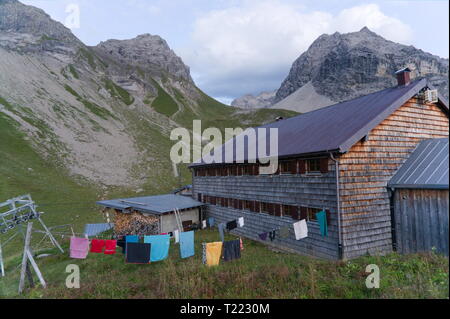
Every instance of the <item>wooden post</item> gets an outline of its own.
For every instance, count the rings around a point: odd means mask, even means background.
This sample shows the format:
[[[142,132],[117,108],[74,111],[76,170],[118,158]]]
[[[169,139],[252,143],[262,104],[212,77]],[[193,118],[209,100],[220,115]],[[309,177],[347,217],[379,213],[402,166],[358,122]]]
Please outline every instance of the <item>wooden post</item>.
[[[19,287],[19,295],[23,292],[25,284],[25,277],[27,274],[29,279],[31,276],[31,272],[28,268],[29,268],[28,262],[30,262],[38,277],[40,282],[45,289],[46,287],[46,283],[35,261],[30,249],[30,245],[31,239],[33,222],[29,222],[27,226],[27,230],[25,240],[24,251],[22,261],[20,278]],[[32,277],[31,280],[32,283]]]
[[[29,283],[32,288],[34,288],[35,287],[32,274],[31,271],[29,262],[27,260],[26,271],[26,275]]]
[[[31,240],[31,236],[33,223],[29,222],[27,226],[27,230],[25,240],[24,250],[23,255],[21,267],[20,281],[19,284],[19,293],[20,295],[23,291],[25,282],[26,266],[27,267],[28,254],[27,254]]]
[[[2,252],[2,246],[0,241],[0,274],[3,278],[5,275],[4,266]]]

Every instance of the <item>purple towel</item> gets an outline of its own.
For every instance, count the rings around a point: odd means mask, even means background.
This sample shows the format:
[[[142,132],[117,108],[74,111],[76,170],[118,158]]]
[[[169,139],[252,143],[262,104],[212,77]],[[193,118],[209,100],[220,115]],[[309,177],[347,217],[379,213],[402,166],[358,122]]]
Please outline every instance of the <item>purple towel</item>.
[[[71,237],[70,242],[70,256],[71,258],[80,259],[85,259],[87,256],[89,249],[89,239],[85,238],[83,238]]]
[[[266,240],[267,238],[268,233],[266,232],[264,233],[262,233],[258,235],[261,240]]]

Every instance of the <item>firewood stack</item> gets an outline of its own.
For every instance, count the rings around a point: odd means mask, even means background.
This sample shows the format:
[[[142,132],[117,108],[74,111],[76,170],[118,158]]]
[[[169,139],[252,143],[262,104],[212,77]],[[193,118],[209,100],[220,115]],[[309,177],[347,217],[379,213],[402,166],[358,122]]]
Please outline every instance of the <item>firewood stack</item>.
[[[155,235],[159,233],[159,218],[152,216],[144,216],[142,213],[135,211],[131,213],[124,213],[115,211],[114,216],[114,232],[116,236],[131,235],[138,235],[142,236],[147,235]]]

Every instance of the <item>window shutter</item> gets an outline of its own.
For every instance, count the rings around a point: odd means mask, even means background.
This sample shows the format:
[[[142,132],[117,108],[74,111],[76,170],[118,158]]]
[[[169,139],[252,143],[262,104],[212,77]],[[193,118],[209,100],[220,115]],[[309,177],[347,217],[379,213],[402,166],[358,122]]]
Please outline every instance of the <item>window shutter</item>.
[[[289,162],[290,168],[291,175],[292,174],[297,174],[297,161],[293,160]]]
[[[280,204],[276,204],[276,210],[275,215],[280,217],[282,214],[281,209],[282,211],[282,205]]]
[[[302,219],[300,220],[307,219],[307,208],[305,207],[300,207],[300,219]]]
[[[305,174],[306,172],[306,161],[304,160],[300,160],[298,161],[299,167],[299,173],[301,174]]]
[[[327,225],[329,226],[331,221],[331,217],[330,210],[326,209],[328,210],[325,210],[326,215]]]
[[[321,158],[320,161],[320,172],[323,173],[327,173],[328,171],[328,158]]]
[[[292,218],[292,219],[297,220],[299,219],[298,208],[297,206],[291,206],[291,210],[290,215]]]

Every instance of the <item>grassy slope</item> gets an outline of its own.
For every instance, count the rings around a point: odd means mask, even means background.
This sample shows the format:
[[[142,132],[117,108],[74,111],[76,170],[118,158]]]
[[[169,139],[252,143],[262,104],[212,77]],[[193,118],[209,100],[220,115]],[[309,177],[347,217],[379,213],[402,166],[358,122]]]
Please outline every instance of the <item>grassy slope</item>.
[[[196,255],[188,259],[180,259],[177,244],[172,244],[168,259],[161,262],[144,265],[125,264],[122,253],[112,256],[91,253],[86,260],[73,260],[66,255],[56,255],[40,261],[41,269],[49,284],[49,288],[45,290],[38,288],[28,291],[24,297],[43,298],[448,298],[448,260],[444,257],[431,254],[419,254],[404,256],[393,254],[383,257],[364,257],[348,262],[335,262],[320,260],[293,254],[274,252],[262,244],[244,239],[244,249],[241,259],[230,262],[223,262],[217,267],[208,267],[201,264],[201,242],[217,241],[219,238],[217,230],[204,230],[196,232]],[[65,284],[65,267],[69,264],[80,265],[81,281],[81,289],[66,289]],[[381,289],[366,289],[365,284],[366,274],[365,269],[368,264],[378,264],[381,275]],[[0,295],[14,296],[18,282],[18,273],[6,277],[4,284],[0,286]],[[228,240],[234,237],[227,235]]]

